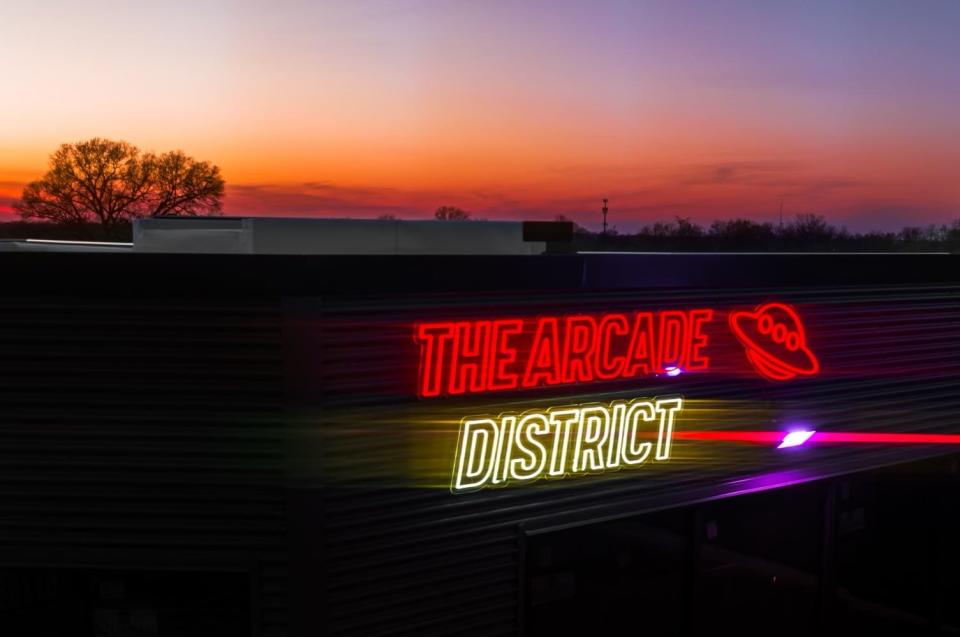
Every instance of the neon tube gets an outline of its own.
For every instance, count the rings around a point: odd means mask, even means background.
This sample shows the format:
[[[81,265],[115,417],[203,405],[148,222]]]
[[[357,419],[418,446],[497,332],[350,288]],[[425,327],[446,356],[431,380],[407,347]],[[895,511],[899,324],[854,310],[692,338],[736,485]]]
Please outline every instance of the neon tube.
[[[826,432],[814,431],[803,443],[849,444],[960,444],[960,434],[899,433],[855,432]],[[765,444],[783,443],[788,436],[798,432],[768,431],[674,431],[674,439],[723,441]]]

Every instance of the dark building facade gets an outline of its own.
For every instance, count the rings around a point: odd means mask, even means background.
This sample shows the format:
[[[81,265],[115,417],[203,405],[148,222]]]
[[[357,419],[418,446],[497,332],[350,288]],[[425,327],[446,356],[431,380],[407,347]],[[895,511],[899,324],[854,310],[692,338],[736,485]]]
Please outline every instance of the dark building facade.
[[[550,254],[538,256],[349,256],[13,253],[0,255],[6,282],[0,304],[0,608],[6,635],[169,635],[590,634],[624,625],[665,634],[701,634],[723,629],[809,635],[831,628],[890,630],[908,634],[960,625],[954,605],[957,458],[950,434],[960,433],[960,271],[955,255],[844,255]]]

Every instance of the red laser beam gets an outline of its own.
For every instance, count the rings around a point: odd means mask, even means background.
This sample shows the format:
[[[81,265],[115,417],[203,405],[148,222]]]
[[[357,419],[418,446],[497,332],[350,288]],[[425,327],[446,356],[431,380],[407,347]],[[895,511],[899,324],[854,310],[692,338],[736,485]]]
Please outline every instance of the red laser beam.
[[[824,432],[816,431],[805,444],[815,443],[896,444],[960,444],[960,434],[897,433],[859,432]],[[780,443],[789,432],[777,431],[674,431],[674,439],[703,440],[767,444]]]

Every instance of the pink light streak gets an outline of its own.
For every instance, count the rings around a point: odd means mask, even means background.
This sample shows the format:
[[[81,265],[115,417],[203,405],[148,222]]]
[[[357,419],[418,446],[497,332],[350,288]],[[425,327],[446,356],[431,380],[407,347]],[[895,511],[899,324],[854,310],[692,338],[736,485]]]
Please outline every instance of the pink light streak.
[[[801,443],[795,443],[784,446],[811,443],[840,444],[960,444],[960,434],[899,433],[859,432],[825,432],[815,431]],[[798,432],[768,431],[676,431],[673,436],[678,439],[754,443],[758,444],[781,444],[786,441],[787,437]]]

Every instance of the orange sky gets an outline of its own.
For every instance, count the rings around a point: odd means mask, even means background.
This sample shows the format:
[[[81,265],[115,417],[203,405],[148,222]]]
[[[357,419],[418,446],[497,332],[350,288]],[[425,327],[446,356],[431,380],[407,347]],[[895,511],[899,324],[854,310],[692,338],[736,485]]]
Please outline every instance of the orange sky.
[[[100,3],[79,7],[61,0],[0,7],[2,59],[16,61],[6,70],[0,110],[0,216],[27,181],[42,174],[48,156],[59,143],[98,136],[128,140],[146,150],[180,149],[221,166],[229,185],[224,210],[229,214],[427,217],[439,204],[459,205],[487,218],[550,218],[560,213],[595,228],[601,197],[611,198],[611,220],[623,230],[680,214],[703,222],[737,215],[773,220],[782,199],[786,213],[815,212],[857,229],[943,222],[960,216],[960,62],[960,4],[948,2],[910,3],[843,0],[788,4],[759,2],[580,2],[559,0],[550,7],[527,1],[475,3],[422,0],[251,3],[247,2]]]

